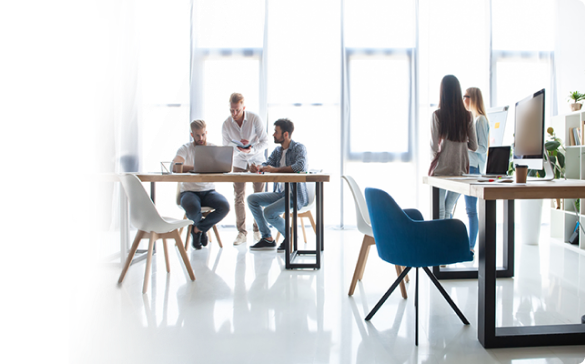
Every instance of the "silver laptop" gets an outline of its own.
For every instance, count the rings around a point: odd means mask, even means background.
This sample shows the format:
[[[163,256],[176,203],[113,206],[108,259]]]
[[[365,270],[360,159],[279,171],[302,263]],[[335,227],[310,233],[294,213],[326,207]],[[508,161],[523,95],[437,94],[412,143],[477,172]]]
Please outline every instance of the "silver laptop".
[[[226,173],[231,172],[233,159],[233,147],[229,146],[195,146],[194,169],[188,172],[190,173]]]

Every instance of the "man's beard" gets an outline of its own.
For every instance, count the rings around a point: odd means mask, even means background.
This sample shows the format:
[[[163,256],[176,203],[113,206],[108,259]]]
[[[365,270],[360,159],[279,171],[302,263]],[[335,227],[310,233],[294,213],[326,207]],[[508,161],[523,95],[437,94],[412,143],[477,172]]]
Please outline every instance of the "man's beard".
[[[284,142],[284,138],[283,138],[280,140],[278,140],[275,136],[274,141],[274,143],[281,144]]]

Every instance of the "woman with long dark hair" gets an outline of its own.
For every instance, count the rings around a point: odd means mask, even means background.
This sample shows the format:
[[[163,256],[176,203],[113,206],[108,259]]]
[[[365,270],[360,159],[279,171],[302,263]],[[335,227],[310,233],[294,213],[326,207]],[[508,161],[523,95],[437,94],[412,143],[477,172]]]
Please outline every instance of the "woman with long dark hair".
[[[452,75],[447,75],[442,80],[440,88],[440,96],[439,109],[432,114],[431,123],[431,148],[432,160],[429,172],[429,176],[459,176],[469,172],[469,161],[468,150],[474,151],[478,148],[473,116],[465,107],[462,97],[461,87],[457,78]],[[439,189],[439,219],[450,218],[455,203],[459,197],[458,193]]]

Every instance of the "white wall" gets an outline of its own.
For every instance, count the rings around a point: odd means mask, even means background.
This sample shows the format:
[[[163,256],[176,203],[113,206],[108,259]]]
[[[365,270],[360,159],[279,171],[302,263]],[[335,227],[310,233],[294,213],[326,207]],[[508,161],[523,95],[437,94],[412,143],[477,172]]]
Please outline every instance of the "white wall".
[[[558,111],[559,114],[565,114],[570,112],[567,99],[568,95],[570,91],[578,91],[585,94],[585,42],[583,39],[583,29],[585,17],[585,0],[559,0],[557,10],[555,55],[557,83]]]

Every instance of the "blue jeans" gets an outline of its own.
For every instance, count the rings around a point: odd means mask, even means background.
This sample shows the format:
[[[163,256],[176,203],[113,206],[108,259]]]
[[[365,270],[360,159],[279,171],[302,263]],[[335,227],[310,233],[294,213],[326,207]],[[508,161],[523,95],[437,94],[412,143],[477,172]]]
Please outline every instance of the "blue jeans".
[[[443,190],[445,189],[439,189],[439,219],[448,219],[452,218],[453,209],[460,195],[459,193]]]
[[[216,224],[218,223],[229,213],[230,207],[228,202],[224,196],[214,190],[207,191],[186,191],[181,193],[180,198],[180,204],[185,209],[187,218],[194,221],[194,225],[202,232],[206,232]],[[201,207],[203,206],[210,207],[214,209],[206,218],[202,219]]]
[[[268,223],[273,226],[285,237],[285,221],[281,216],[285,210],[284,192],[260,192],[248,196],[247,200],[249,209],[252,213],[262,235],[262,238],[268,238],[272,236]],[[291,207],[292,205],[292,197],[291,199]]]
[[[465,196],[466,210],[468,216],[469,222],[469,243],[470,249],[473,249],[476,243],[477,238],[478,234],[478,227],[479,223],[477,209],[477,198],[470,196]],[[480,174],[478,167],[470,166],[470,174]]]

